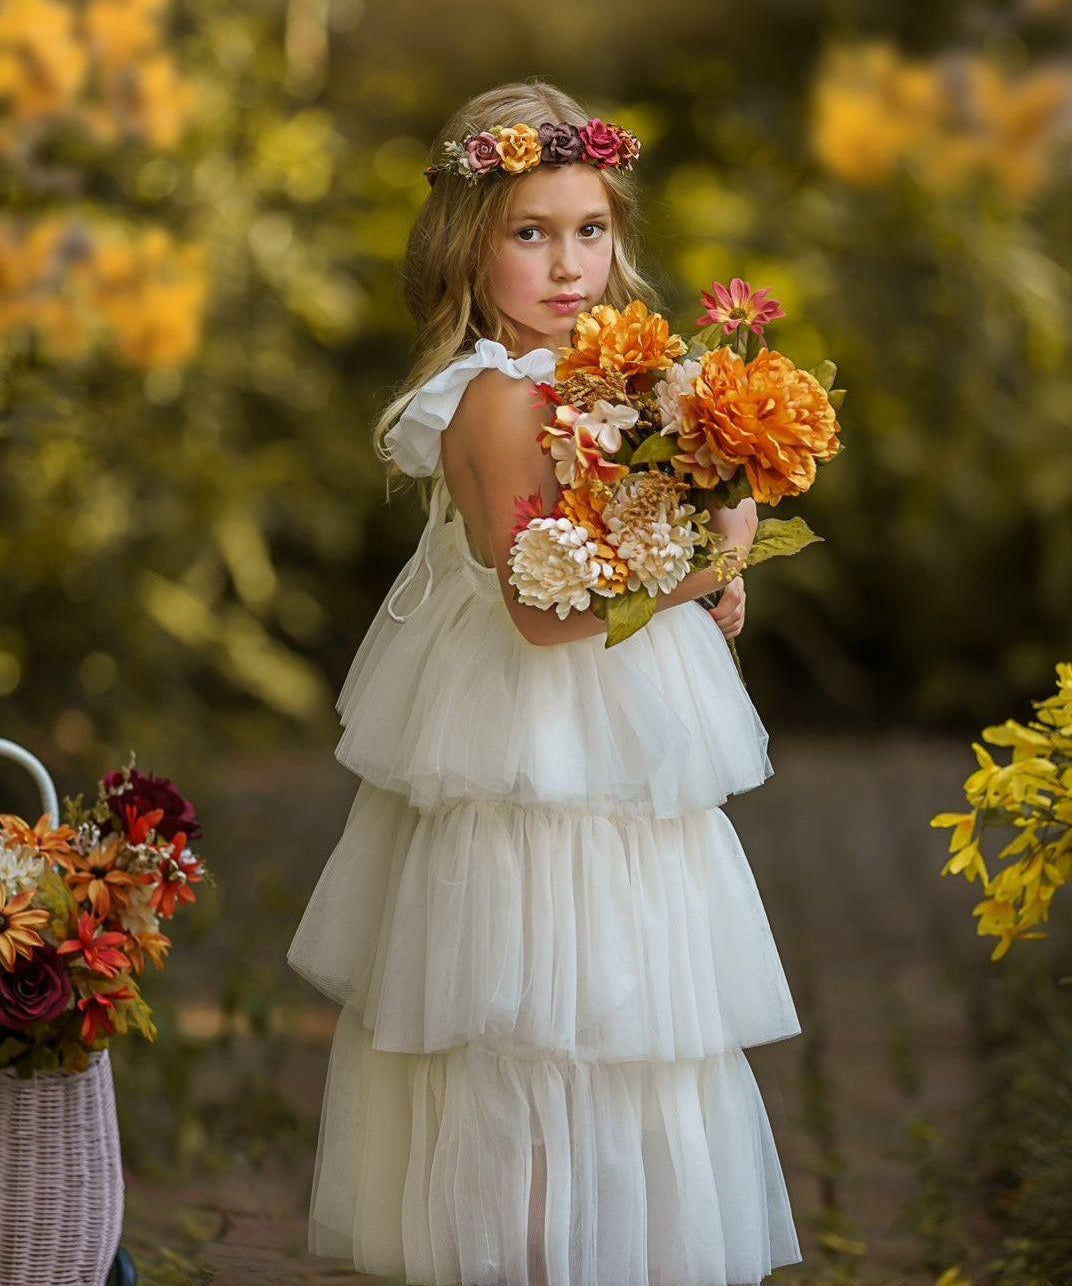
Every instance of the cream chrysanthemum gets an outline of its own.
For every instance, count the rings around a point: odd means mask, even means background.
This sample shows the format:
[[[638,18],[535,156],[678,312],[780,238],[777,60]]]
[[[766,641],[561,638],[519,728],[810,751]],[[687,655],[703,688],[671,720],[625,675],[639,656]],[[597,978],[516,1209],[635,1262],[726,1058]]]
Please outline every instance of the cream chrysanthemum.
[[[22,846],[10,846],[0,842],[0,901],[5,897],[12,898],[23,891],[36,887],[45,869],[45,862],[43,858],[35,855],[32,849]]]
[[[700,535],[689,516],[697,511],[692,505],[680,503],[681,494],[688,489],[683,484],[663,473],[654,470],[628,476],[618,486],[602,515],[608,534],[606,538],[629,568],[628,589],[645,588],[651,597],[672,590],[688,572]]]
[[[589,608],[593,592],[607,597],[611,591],[600,588],[600,583],[613,576],[615,568],[599,558],[598,544],[584,527],[574,525],[568,518],[541,517],[533,519],[519,532],[511,549],[512,572],[508,582],[517,588],[519,602],[545,609],[554,607],[559,619],[565,619],[571,609],[583,610]]]
[[[692,393],[692,383],[701,371],[700,362],[690,359],[670,366],[665,379],[659,381],[654,388],[657,399],[657,405],[662,425],[661,434],[666,435],[679,432],[681,426],[681,399]]]

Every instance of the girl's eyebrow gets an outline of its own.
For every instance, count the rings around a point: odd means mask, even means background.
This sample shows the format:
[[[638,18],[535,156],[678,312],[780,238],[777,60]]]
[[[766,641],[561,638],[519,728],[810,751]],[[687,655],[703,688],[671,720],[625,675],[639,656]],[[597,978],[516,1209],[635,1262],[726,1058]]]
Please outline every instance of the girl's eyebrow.
[[[539,222],[552,222],[551,216],[543,212],[528,212],[514,216],[510,222],[517,222],[527,220],[531,220]],[[583,223],[596,218],[608,218],[610,214],[609,209],[604,208],[590,212],[580,218]]]

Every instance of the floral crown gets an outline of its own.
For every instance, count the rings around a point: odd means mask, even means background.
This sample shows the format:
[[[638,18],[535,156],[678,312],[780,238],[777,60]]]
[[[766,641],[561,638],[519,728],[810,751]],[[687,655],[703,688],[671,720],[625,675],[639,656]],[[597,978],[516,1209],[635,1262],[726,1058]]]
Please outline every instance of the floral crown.
[[[584,161],[601,169],[612,168],[631,169],[640,152],[640,142],[629,130],[593,117],[582,125],[546,122],[536,127],[521,123],[468,134],[461,141],[449,140],[443,144],[443,159],[423,170],[431,187],[441,171],[458,174],[470,182],[492,173],[522,173],[542,164],[562,165]]]

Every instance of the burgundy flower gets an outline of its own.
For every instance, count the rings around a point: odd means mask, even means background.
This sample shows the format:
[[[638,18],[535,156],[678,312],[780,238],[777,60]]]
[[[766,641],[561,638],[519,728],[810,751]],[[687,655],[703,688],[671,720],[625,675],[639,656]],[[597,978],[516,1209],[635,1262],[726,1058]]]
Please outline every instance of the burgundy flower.
[[[566,164],[580,161],[585,156],[585,146],[578,128],[570,123],[556,124],[545,122],[539,126],[538,133],[541,149],[541,163]]]
[[[471,170],[477,175],[481,175],[500,166],[502,158],[497,146],[497,139],[489,132],[485,131],[479,134],[470,136],[465,139],[464,144]]]
[[[9,971],[0,969],[0,1025],[16,1031],[24,1031],[36,1024],[53,1020],[67,1008],[72,994],[72,985],[65,965],[54,947],[47,943],[35,950],[29,958],[17,957],[13,969]]]
[[[108,804],[117,822],[115,830],[126,833],[126,808],[134,805],[139,816],[157,809],[163,810],[163,816],[155,828],[159,835],[170,841],[179,831],[184,832],[189,840],[201,837],[201,827],[192,803],[184,798],[168,779],[144,774],[135,768],[130,768],[127,788],[117,795],[109,793]],[[110,792],[124,784],[124,770],[115,770],[102,779],[106,791]]]
[[[585,157],[602,169],[616,164],[622,144],[621,135],[617,127],[607,124],[599,118],[594,118],[578,130],[583,143]]]

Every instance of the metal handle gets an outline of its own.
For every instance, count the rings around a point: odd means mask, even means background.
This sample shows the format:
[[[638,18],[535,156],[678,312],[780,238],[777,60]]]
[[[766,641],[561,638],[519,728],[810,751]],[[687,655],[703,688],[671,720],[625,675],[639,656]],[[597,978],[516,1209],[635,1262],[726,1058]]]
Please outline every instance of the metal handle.
[[[35,780],[40,794],[43,811],[51,814],[52,826],[57,825],[59,818],[58,800],[54,784],[49,774],[40,760],[20,745],[8,739],[0,738],[0,757],[5,757],[19,763],[28,770]]]

